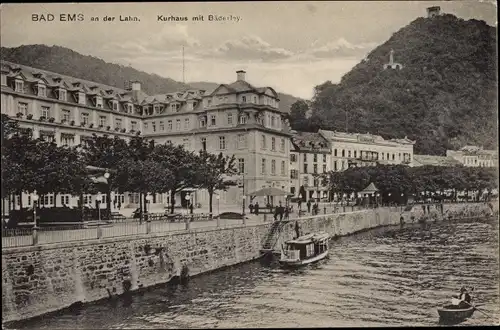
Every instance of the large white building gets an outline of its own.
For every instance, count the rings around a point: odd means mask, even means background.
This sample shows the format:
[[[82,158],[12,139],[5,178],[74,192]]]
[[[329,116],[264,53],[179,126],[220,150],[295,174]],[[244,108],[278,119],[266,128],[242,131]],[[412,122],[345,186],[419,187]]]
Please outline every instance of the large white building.
[[[402,139],[394,139],[386,140],[380,136],[371,134],[349,133],[339,132],[324,130],[318,130],[320,134],[331,143],[331,169],[334,171],[342,171],[352,166],[374,166],[378,164],[394,165],[398,164],[411,165],[413,158],[413,147],[416,142],[406,138]]]
[[[457,151],[453,150],[447,150],[446,156],[456,160],[462,164],[467,167],[498,167],[498,152],[495,150],[485,150],[481,147],[473,146],[466,146]]]
[[[54,141],[60,145],[77,145],[85,142],[92,134],[118,136],[127,140],[137,133],[161,143],[183,144],[186,149],[193,151],[206,150],[210,152],[236,156],[240,173],[237,178],[240,184],[220,194],[220,204],[241,205],[243,197],[263,187],[275,187],[289,191],[289,166],[290,132],[287,114],[280,112],[278,94],[270,87],[255,87],[246,81],[245,71],[238,71],[235,82],[221,85],[207,96],[203,90],[188,90],[151,96],[144,93],[139,82],[133,81],[124,89],[118,88],[4,61],[1,61],[1,88],[0,99],[2,112],[17,119],[21,127],[32,129],[34,137]],[[77,197],[62,195],[48,195],[39,203],[46,206],[77,205]],[[136,207],[139,202],[138,194],[130,193],[120,195],[113,193],[111,199],[120,201],[123,207]],[[206,192],[198,191],[191,195],[194,203],[206,207],[208,200]],[[167,204],[167,195],[155,194],[152,203],[163,205]],[[85,195],[84,204],[95,205],[95,196]],[[184,196],[190,191],[183,191],[177,198],[177,205],[185,202]],[[23,205],[31,206],[31,197],[23,194]]]

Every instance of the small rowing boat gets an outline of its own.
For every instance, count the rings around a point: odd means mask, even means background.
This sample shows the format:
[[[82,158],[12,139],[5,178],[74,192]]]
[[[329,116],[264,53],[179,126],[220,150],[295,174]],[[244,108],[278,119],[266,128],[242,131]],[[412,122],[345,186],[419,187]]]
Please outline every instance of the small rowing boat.
[[[440,318],[440,321],[454,323],[463,321],[472,316],[476,308],[472,306],[464,308],[459,308],[455,305],[446,305],[438,309],[438,313]]]

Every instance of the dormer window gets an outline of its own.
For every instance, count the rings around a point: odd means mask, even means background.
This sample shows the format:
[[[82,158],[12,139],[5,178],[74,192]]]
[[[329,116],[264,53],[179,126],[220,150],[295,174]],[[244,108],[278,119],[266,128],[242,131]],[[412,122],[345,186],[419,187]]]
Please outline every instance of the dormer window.
[[[130,114],[134,113],[133,112],[133,105],[131,103],[127,103],[127,112]]]
[[[242,96],[242,103],[246,103],[247,99],[246,101],[246,96]]]
[[[40,97],[46,97],[46,86],[42,84],[38,84],[37,87],[37,95]]]
[[[86,104],[85,93],[81,92],[78,92],[77,96],[77,100],[79,104],[85,105]]]
[[[15,83],[15,91],[18,92],[23,92],[24,90],[24,82],[21,80],[16,80]]]
[[[258,100],[256,96],[253,96],[253,102],[254,104],[258,104]]]
[[[154,113],[156,114],[160,114],[160,105],[156,104],[152,107],[154,107]]]
[[[191,108],[195,109],[198,104],[199,103],[195,101],[194,103],[193,101],[193,107]]]
[[[67,99],[67,93],[65,89],[59,88],[58,92],[59,94],[59,100],[62,101],[66,101]]]
[[[115,112],[116,111],[118,110],[118,101],[114,100],[112,102],[111,100],[112,108]]]
[[[103,108],[103,100],[101,96],[96,96],[95,99],[96,103],[96,107],[99,108]]]

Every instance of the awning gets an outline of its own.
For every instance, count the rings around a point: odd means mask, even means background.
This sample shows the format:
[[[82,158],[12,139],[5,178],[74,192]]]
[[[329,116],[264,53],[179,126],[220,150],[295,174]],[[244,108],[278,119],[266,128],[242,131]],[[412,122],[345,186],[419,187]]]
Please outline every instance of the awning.
[[[284,196],[293,195],[289,193],[284,191],[277,188],[271,187],[267,187],[269,188],[264,188],[249,194],[251,196]]]

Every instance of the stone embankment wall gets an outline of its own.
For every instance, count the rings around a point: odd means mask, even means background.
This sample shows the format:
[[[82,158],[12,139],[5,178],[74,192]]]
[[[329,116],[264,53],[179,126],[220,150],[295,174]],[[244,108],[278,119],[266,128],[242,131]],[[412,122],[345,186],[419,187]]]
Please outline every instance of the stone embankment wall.
[[[258,258],[264,241],[268,238],[271,222],[258,225],[236,227],[223,229],[210,229],[172,233],[153,234],[13,248],[2,250],[2,304],[3,322],[29,318],[67,307],[78,302],[88,302],[166,282],[186,271],[191,276]],[[280,234],[277,246],[295,235],[295,221],[303,232],[325,231],[340,236],[379,226],[399,224],[401,216],[409,223],[412,216],[414,221],[430,216],[428,212],[424,214],[420,206],[415,206],[410,210],[401,212],[401,208],[384,208],[326,215],[321,215],[288,221]],[[444,217],[483,216],[498,213],[498,203],[491,206],[484,204],[452,204],[443,206]],[[441,214],[441,208],[434,208],[430,214]]]

